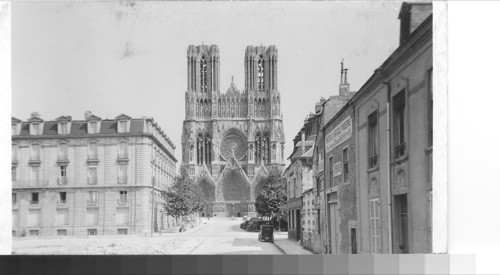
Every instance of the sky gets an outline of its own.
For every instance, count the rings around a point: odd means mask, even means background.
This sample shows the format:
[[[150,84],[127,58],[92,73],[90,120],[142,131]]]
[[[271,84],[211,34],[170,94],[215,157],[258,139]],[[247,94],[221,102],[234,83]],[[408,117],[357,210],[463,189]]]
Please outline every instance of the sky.
[[[177,147],[175,155],[180,162],[182,124],[185,114],[184,96],[187,86],[186,52],[189,45],[218,44],[220,56],[220,88],[223,93],[229,88],[232,75],[237,88],[244,89],[244,53],[247,45],[276,45],[278,52],[278,88],[281,92],[283,120],[286,140],[285,155],[289,157],[293,148],[293,139],[302,126],[306,115],[314,111],[314,107],[321,97],[337,96],[340,77],[340,63],[343,57],[352,91],[357,91],[397,47],[399,38],[399,24],[398,15],[401,2],[352,2],[348,1],[288,2],[248,2],[12,2],[12,116],[26,121],[35,110],[46,120],[52,120],[61,115],[69,115],[76,119],[83,119],[87,110],[103,118],[113,118],[123,113],[133,117],[153,117]]]

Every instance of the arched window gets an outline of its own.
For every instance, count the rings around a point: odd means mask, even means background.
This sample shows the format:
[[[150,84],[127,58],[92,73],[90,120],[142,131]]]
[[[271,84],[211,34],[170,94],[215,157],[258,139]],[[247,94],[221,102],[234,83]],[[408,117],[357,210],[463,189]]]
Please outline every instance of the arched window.
[[[264,89],[264,63],[263,56],[261,55],[259,56],[258,65],[258,89],[259,91],[263,91]]]
[[[218,102],[218,116],[221,117],[221,100],[219,97]]]
[[[210,134],[206,134],[205,137],[204,141],[205,155],[205,163],[207,164],[211,164],[211,157],[212,159],[211,149],[212,145],[210,136],[208,135]]]
[[[261,134],[259,133],[257,133],[255,137],[255,162],[256,164],[260,164],[261,162],[261,149],[262,145]]]
[[[202,56],[200,63],[200,68],[201,92],[207,92],[207,65],[205,57],[206,56]]]
[[[263,134],[262,149],[262,157],[264,164],[269,164],[270,162],[270,148],[269,144],[270,140],[269,138],[269,134],[267,132]]]

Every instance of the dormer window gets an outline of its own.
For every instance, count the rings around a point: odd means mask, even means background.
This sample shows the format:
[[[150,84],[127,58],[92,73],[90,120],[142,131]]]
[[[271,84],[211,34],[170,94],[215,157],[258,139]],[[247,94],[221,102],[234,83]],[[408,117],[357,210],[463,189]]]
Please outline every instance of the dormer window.
[[[61,123],[60,126],[60,134],[64,135],[68,134],[68,123]]]
[[[101,118],[91,114],[92,113],[88,111],[85,113],[85,117],[87,121],[87,133],[90,134],[95,134],[99,133],[100,127],[100,122]]]
[[[41,119],[39,113],[35,112],[34,111],[31,115],[31,118],[29,119],[28,120],[30,124],[30,135],[40,135],[42,134],[43,124],[43,119]]]
[[[63,135],[69,134],[70,132],[71,118],[72,120],[71,116],[61,116],[56,119],[56,120],[58,123],[58,134]]]
[[[97,133],[97,122],[93,121],[95,122],[89,122],[89,134],[93,134]]]
[[[40,124],[38,123],[33,123],[32,126],[32,135],[39,135],[40,133]]]
[[[119,121],[118,124],[118,131],[119,133],[123,133],[128,132],[127,121]]]
[[[17,124],[12,124],[12,135],[17,135]]]
[[[117,121],[117,132],[120,133],[125,133],[129,132],[131,117],[128,116],[124,114],[121,114],[115,118]]]
[[[11,120],[12,129],[12,133],[10,134],[15,135],[19,135],[19,131],[20,127],[22,121],[16,118],[12,117]]]

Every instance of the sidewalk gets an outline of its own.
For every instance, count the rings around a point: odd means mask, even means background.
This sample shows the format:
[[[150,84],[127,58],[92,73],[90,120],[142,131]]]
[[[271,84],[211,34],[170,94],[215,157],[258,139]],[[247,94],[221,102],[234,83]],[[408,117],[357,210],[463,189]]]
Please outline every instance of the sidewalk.
[[[161,232],[161,234],[173,234],[171,233],[183,234],[195,232],[207,225],[207,223],[200,223],[200,224],[191,228],[186,228],[188,229],[184,232],[179,232],[180,226],[177,226],[169,228],[163,229]],[[160,233],[158,232],[154,234],[156,235],[160,235]]]
[[[274,245],[285,254],[305,254],[303,255],[310,254],[315,254],[303,248],[302,247],[299,243],[288,239],[288,233],[286,232],[275,232],[274,235]]]

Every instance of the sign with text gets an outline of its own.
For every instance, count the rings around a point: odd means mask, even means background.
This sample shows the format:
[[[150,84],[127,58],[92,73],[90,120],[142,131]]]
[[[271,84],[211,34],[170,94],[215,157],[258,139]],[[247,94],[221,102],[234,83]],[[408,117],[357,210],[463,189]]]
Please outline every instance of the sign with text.
[[[338,162],[334,164],[334,176],[340,176],[342,173],[342,162]]]
[[[348,139],[351,138],[352,134],[352,120],[350,116],[345,119],[336,127],[329,133],[326,135],[325,140],[326,152],[330,151]]]

